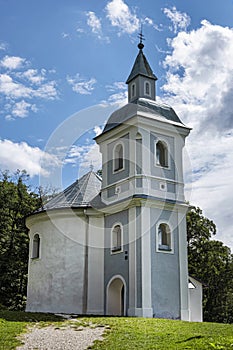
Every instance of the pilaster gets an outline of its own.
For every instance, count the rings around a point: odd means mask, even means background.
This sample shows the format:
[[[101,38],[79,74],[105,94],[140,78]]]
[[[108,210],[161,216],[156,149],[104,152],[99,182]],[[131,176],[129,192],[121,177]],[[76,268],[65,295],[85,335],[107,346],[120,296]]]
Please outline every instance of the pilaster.
[[[150,208],[145,206],[146,207],[142,207],[141,216],[141,243],[142,265],[142,317],[153,317],[152,299],[151,294],[151,245],[150,222]]]
[[[136,207],[134,207],[129,209],[129,304],[128,315],[131,316],[136,316],[136,297],[137,287],[136,264],[136,238],[137,240],[136,233]]]
[[[181,316],[181,320],[188,321],[189,321],[189,308],[188,287],[188,272],[187,251],[187,247],[186,226],[186,212],[185,210],[181,212],[178,212],[178,220],[179,234],[178,232],[179,240],[179,256],[180,278],[180,298]]]

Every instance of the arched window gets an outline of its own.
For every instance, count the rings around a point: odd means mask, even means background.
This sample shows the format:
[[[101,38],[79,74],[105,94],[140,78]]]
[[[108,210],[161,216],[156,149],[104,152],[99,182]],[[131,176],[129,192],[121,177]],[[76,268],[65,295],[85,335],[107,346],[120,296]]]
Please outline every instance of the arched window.
[[[136,85],[134,82],[131,86],[131,98],[135,97],[136,95]]]
[[[144,84],[144,91],[145,95],[151,96],[151,85],[147,80]]]
[[[122,250],[122,229],[121,225],[118,224],[114,226],[112,230],[111,245],[111,251],[112,253],[121,252]]]
[[[158,228],[158,250],[164,250],[169,251],[172,249],[171,242],[171,231],[169,226],[165,223],[161,223]]]
[[[35,234],[33,238],[32,254],[32,258],[39,258],[40,252],[40,239],[39,234]]]
[[[165,143],[161,141],[158,141],[156,144],[156,164],[163,167],[168,167],[168,151],[167,147]]]
[[[122,144],[118,144],[114,149],[114,171],[118,171],[123,169],[123,146]]]

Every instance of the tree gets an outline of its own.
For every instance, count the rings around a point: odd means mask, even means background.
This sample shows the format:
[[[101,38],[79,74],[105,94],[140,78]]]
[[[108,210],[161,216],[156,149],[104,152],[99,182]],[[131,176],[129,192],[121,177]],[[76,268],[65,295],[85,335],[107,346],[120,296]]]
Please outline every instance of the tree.
[[[229,248],[219,241],[212,239],[212,235],[216,235],[216,225],[210,220],[203,216],[201,208],[191,207],[187,215],[187,229],[188,251],[189,274],[199,279],[206,284],[206,288],[204,288],[203,299],[204,321],[231,323],[233,322],[233,290],[232,286],[233,274],[233,257]]]
[[[0,299],[2,304],[13,309],[23,309],[26,298],[27,276],[28,252],[28,246],[29,240],[28,235],[28,231],[25,225],[25,217],[40,207],[41,203],[38,195],[30,191],[29,187],[26,183],[29,176],[24,172],[17,171],[14,175],[11,175],[7,172],[2,173],[0,177]]]

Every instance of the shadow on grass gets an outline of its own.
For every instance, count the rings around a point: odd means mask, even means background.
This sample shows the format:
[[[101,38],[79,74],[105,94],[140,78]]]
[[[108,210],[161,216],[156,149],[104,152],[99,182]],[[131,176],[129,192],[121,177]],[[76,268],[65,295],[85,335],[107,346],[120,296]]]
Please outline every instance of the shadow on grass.
[[[196,339],[200,339],[205,337],[201,335],[197,335],[197,336],[190,337],[184,340],[176,342],[177,343],[183,343]]]
[[[43,313],[34,313],[30,312],[16,311],[0,310],[0,319],[3,319],[7,321],[16,322],[38,322],[42,321],[47,322],[45,321],[57,322],[62,321],[65,319],[63,317],[54,315],[55,314]]]
[[[66,321],[64,320],[69,319],[76,318],[74,319],[83,318],[87,318],[85,319],[92,318],[98,318],[102,316],[96,315],[76,315],[78,314],[63,315],[48,313],[32,312],[18,311],[0,310],[0,319],[3,319],[7,321],[18,322],[47,322],[45,321],[57,322]],[[103,316],[106,318],[113,318],[113,316]],[[117,316],[114,318],[123,318],[121,317],[117,317]]]

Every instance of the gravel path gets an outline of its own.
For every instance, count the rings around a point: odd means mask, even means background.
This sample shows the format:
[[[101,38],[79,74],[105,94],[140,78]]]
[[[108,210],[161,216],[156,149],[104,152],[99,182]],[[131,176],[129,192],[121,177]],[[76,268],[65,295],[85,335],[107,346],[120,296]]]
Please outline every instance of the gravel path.
[[[75,328],[70,325],[69,326],[58,328],[51,326],[40,328],[36,326],[29,329],[29,333],[23,334],[19,339],[24,342],[24,345],[17,347],[17,350],[77,350],[84,350],[93,344],[94,340],[103,340],[102,336],[104,332],[105,328],[103,327],[90,328],[86,327],[77,327]]]

